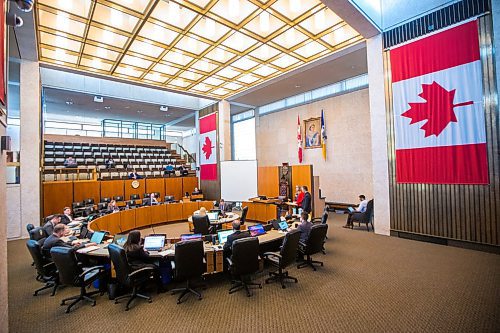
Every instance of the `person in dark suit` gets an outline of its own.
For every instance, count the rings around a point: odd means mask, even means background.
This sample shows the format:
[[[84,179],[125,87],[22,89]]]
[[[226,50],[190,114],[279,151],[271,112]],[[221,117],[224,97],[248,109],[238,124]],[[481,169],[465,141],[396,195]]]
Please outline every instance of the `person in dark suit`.
[[[96,245],[95,243],[91,243],[81,244],[79,240],[76,240],[71,243],[65,242],[60,238],[64,236],[66,226],[62,224],[57,224],[54,228],[53,232],[44,242],[42,247],[43,251],[48,253],[52,247],[58,246],[65,247],[73,247],[76,249],[78,249],[89,246]]]
[[[220,209],[221,213],[225,213],[225,212],[229,211],[228,206],[229,205],[225,203],[224,199],[221,199],[219,203],[219,211]]]
[[[300,234],[300,242],[305,243],[309,237],[310,232],[312,227],[312,222],[308,221],[308,215],[305,211],[301,213],[301,223],[297,226],[297,230],[299,230]]]
[[[192,195],[197,195],[202,194],[202,190],[201,190],[196,187],[195,187],[192,193]]]
[[[54,214],[50,220],[43,226],[44,232],[45,230],[46,237],[48,237],[52,235],[54,231],[55,226],[59,224],[61,221],[61,215],[57,214]]]
[[[61,223],[65,224],[66,225],[72,222],[73,220],[71,213],[71,208],[69,207],[64,207],[63,211],[63,215],[61,215]]]
[[[225,243],[223,248],[225,257],[230,257],[232,254],[232,245],[235,240],[243,238],[250,237],[250,233],[247,231],[240,231],[240,227],[241,225],[239,220],[236,220],[232,222],[232,228],[234,232],[230,235],[228,237],[226,243]]]
[[[303,198],[301,206],[302,210],[308,214],[310,214],[312,210],[312,199],[311,195],[308,191],[308,187],[304,185],[303,187],[302,185],[302,190],[304,193],[304,198]]]

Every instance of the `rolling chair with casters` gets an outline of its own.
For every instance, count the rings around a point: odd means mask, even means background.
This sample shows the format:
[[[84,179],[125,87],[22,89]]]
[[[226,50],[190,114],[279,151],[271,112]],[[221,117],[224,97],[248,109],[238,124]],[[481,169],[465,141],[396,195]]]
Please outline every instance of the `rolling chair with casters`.
[[[91,303],[95,307],[96,301],[91,296],[99,293],[104,294],[100,291],[87,292],[86,288],[92,284],[97,279],[103,275],[104,271],[104,266],[84,267],[78,261],[73,248],[65,247],[54,247],[50,250],[50,254],[56,266],[59,273],[59,281],[61,285],[67,285],[80,287],[80,294],[75,296],[64,299],[61,301],[61,305],[65,305],[67,301],[72,301],[64,312],[70,313],[71,308],[79,302],[85,300]]]
[[[315,272],[316,270],[315,264],[319,264],[323,267],[323,262],[317,261],[312,260],[311,256],[320,252],[324,251],[324,245],[327,232],[328,228],[328,224],[318,224],[312,226],[310,232],[309,237],[305,243],[300,243],[299,249],[299,253],[306,256],[306,260],[302,263],[301,263],[296,267],[299,269],[307,266],[312,267]]]
[[[45,231],[42,227],[36,227],[29,232],[29,237],[32,241],[33,240],[37,241],[40,246],[43,244],[43,240],[46,240],[44,239],[50,235],[47,235]]]
[[[138,293],[138,288],[149,282],[153,276],[155,268],[151,267],[145,267],[132,271],[128,262],[125,250],[121,247],[115,244],[110,244],[108,247],[110,258],[115,268],[117,281],[121,285],[125,287],[132,287],[132,293],[120,296],[115,299],[115,305],[122,299],[129,298],[125,308],[125,312],[129,310],[131,302],[138,297],[147,300],[150,304],[152,301],[152,297]]]
[[[36,227],[32,224],[30,223],[26,225],[26,228],[29,235],[30,231],[34,229]]]
[[[177,300],[177,304],[181,303],[183,298],[187,293],[191,293],[197,296],[199,300],[203,299],[201,293],[195,290],[190,281],[195,278],[200,277],[200,279],[205,271],[204,246],[202,240],[191,240],[187,241],[182,241],[175,244],[175,261],[171,261],[172,267],[174,271],[174,277],[179,280],[186,280],[186,286],[183,288],[178,288],[171,291],[172,295],[180,291],[181,293]]]
[[[208,216],[192,215],[192,220],[194,228],[193,233],[196,234],[206,235],[210,234],[210,229]]]
[[[40,246],[37,241],[29,239],[26,244],[32,258],[37,271],[37,276],[36,280],[46,283],[44,284],[46,285],[38,289],[34,292],[33,296],[37,296],[39,292],[47,289],[52,288],[51,296],[54,296],[56,291],[59,284],[58,279],[58,273],[56,267],[54,263],[46,259],[42,254]]]
[[[230,288],[229,295],[241,289],[245,289],[248,297],[252,295],[250,288],[251,286],[255,286],[262,290],[262,285],[259,283],[254,283],[250,282],[250,275],[258,271],[259,269],[259,240],[254,236],[235,240],[232,245],[232,254],[230,258],[226,258],[229,270],[232,276],[238,278],[231,282],[235,285]]]
[[[353,226],[354,222],[358,222],[359,227],[361,223],[365,223],[367,228],[368,233],[369,231],[369,224],[371,224],[372,228],[372,230],[374,230],[373,223],[372,214],[373,216],[373,208],[374,202],[373,204],[373,199],[372,199],[368,201],[367,206],[365,212],[361,213],[355,213],[356,218],[351,219],[351,229],[353,229]]]
[[[243,225],[245,223],[247,214],[248,212],[248,206],[247,206],[242,209],[242,214],[240,220],[241,225]]]
[[[288,271],[284,271],[284,269],[292,264],[296,261],[297,251],[299,243],[300,237],[300,231],[295,229],[287,233],[284,240],[279,253],[271,252],[267,252],[263,255],[266,260],[272,265],[277,268],[278,268],[278,272],[269,272],[270,277],[265,280],[265,284],[275,281],[279,281],[283,289],[287,288],[284,284],[285,280],[291,280],[296,283],[298,282],[297,278],[288,275]]]
[[[328,219],[328,209],[326,206],[325,209],[321,218],[314,218],[310,221],[314,224],[320,223],[321,224],[325,224],[326,226]],[[322,250],[323,254],[326,254],[326,251],[324,247],[323,248]],[[327,235],[326,237],[325,235],[325,239],[328,239]]]

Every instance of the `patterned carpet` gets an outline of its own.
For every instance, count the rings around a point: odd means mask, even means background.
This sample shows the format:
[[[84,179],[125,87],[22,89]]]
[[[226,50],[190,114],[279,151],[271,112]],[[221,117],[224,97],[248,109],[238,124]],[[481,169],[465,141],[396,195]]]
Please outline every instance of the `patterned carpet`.
[[[78,293],[77,288],[63,288],[52,298],[46,292],[34,298],[31,293],[38,287],[25,241],[13,241],[8,243],[9,271],[9,316],[10,332],[127,332],[201,332],[374,332],[500,332],[500,256],[492,254],[376,235],[363,229],[351,230],[340,228],[346,217],[334,214],[330,218],[329,238],[326,245],[327,254],[317,257],[326,264],[315,272],[308,268],[298,270],[293,266],[289,273],[300,281],[284,290],[277,284],[264,285],[262,290],[256,290],[253,297],[247,298],[244,292],[228,295],[230,283],[223,275],[209,277],[201,302],[193,296],[180,305],[176,305],[176,295],[152,293],[153,303],[137,302],[128,313],[124,311],[124,304],[116,305],[105,296],[98,297],[96,307],[85,304],[78,306],[68,315],[59,304],[61,299]],[[185,224],[155,228],[155,232],[183,232]],[[256,279],[262,283],[268,271],[267,267]]]

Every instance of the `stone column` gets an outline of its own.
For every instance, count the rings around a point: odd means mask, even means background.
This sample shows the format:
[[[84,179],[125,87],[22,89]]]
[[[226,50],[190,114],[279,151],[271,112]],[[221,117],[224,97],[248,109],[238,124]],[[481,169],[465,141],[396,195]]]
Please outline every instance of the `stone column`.
[[[382,35],[380,34],[367,40],[367,51],[369,87],[370,116],[371,124],[372,166],[374,206],[374,221],[375,233],[386,235],[390,235],[390,217],[389,184],[387,140],[386,110],[384,80],[383,46],[382,41]]]
[[[40,177],[40,147],[41,133],[40,80],[39,63],[37,62],[22,60],[20,68],[20,150],[20,201],[20,223],[23,236],[28,237],[26,226],[29,223],[33,223],[36,227],[40,222],[40,204],[41,200]]]
[[[219,102],[218,110],[219,112],[218,118],[219,126],[219,141],[220,161],[231,160],[231,133],[230,110],[230,105],[228,101],[224,100]]]

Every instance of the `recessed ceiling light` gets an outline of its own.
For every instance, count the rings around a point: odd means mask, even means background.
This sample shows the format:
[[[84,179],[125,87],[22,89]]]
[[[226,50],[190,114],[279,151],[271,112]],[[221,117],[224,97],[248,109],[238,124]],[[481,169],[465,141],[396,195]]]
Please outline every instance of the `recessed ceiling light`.
[[[103,107],[107,110],[112,109],[110,108],[112,107],[108,106]]]
[[[94,102],[99,103],[103,103],[103,97],[101,96],[94,96]]]
[[[168,111],[168,106],[166,106],[162,105],[161,107],[160,105],[160,111],[164,111],[164,112]]]
[[[67,100],[65,103],[68,105],[72,105],[75,103],[71,100]]]
[[[123,108],[128,109],[130,108],[130,106],[126,106]]]
[[[138,110],[137,113],[142,113],[143,111],[142,110]]]
[[[296,83],[295,88],[300,88],[301,86],[297,84]]]

